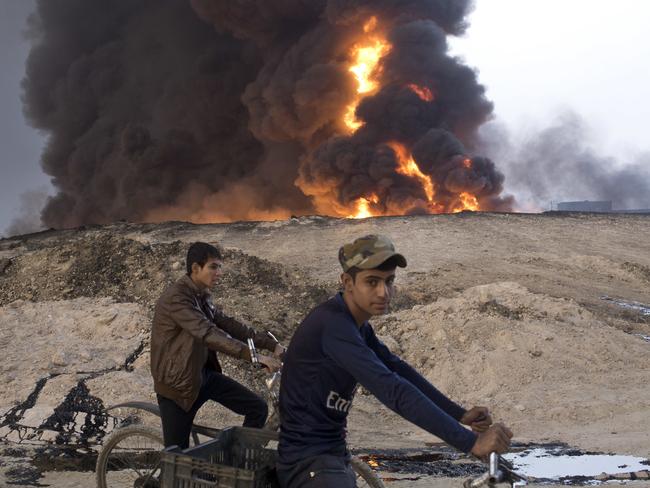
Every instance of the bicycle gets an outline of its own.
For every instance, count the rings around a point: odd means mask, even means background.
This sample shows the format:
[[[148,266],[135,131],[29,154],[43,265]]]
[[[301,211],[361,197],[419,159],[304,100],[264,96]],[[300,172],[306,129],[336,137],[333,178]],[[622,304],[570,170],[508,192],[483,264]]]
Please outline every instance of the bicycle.
[[[154,488],[159,486],[158,481],[160,474],[160,458],[164,445],[161,429],[141,424],[127,424],[116,428],[107,438],[98,455],[95,472],[98,488]],[[279,428],[278,407],[279,400],[277,390],[280,379],[280,373],[276,372],[265,380],[267,393],[272,411],[263,429],[276,433],[273,439],[277,440],[277,432]],[[357,476],[357,483],[360,488],[385,488],[383,482],[365,462],[353,456],[350,463]],[[107,407],[106,412],[119,408],[131,408],[147,412],[160,417],[159,405],[147,402],[133,401]],[[200,435],[216,439],[223,430],[197,424],[193,424],[190,436],[195,446],[200,444]],[[253,364],[259,365],[254,344],[249,340],[249,347]]]
[[[500,483],[508,483],[513,488],[519,488],[527,485],[528,481],[526,477],[515,472],[513,464],[494,452],[489,455],[488,471],[482,475],[474,478],[470,478],[463,483],[464,488],[475,488],[486,487],[491,488]]]

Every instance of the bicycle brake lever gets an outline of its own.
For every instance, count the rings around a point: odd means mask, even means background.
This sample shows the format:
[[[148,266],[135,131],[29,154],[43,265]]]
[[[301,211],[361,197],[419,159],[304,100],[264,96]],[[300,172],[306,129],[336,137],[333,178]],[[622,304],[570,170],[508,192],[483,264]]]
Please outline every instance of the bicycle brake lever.
[[[279,343],[279,341],[274,334],[273,335],[270,331],[266,330],[266,334],[270,337],[277,343]]]
[[[252,338],[248,338],[247,341],[248,346],[251,358],[251,363],[257,368],[263,367],[263,366],[259,361],[259,360],[254,342]]]

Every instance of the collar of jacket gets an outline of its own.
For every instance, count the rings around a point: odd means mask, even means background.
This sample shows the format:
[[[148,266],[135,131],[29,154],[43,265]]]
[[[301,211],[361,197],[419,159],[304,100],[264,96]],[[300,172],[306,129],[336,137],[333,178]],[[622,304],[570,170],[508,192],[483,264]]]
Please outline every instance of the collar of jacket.
[[[203,290],[200,289],[186,273],[182,278],[180,278],[179,282],[190,288],[195,295],[199,298],[204,298],[210,295],[210,291],[207,288]]]

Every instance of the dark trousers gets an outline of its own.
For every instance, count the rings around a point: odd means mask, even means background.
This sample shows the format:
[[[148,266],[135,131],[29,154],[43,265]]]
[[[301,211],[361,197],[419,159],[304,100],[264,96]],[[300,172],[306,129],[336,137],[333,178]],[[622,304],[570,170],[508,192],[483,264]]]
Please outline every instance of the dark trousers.
[[[268,415],[268,408],[266,403],[262,398],[234,380],[212,370],[204,370],[202,384],[197,399],[187,413],[172,400],[157,394],[161,415],[164,441],[165,447],[176,445],[183,449],[188,449],[192,423],[199,409],[207,400],[212,400],[217,402],[236,413],[245,416],[243,426],[247,427],[262,428]]]
[[[356,488],[356,476],[350,464],[350,456],[319,455],[304,459],[299,462],[289,466],[278,464],[277,469],[278,480],[281,488],[298,488],[302,487],[311,488]]]

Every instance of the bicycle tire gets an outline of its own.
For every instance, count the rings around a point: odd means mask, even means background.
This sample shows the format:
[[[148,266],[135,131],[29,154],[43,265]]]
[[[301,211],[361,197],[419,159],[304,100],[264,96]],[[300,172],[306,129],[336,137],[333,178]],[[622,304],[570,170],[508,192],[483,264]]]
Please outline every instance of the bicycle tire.
[[[160,430],[152,427],[141,425],[133,425],[116,429],[106,440],[98,456],[96,466],[96,476],[97,488],[116,488],[108,484],[107,477],[108,467],[113,450],[119,443],[128,438],[138,436],[147,438],[159,444],[159,449],[155,452],[160,452],[163,447],[163,439]],[[357,481],[362,480],[370,488],[386,488],[382,481],[368,465],[362,460],[353,456],[351,459],[351,466],[357,476]],[[364,485],[359,485],[359,488],[363,488]]]
[[[352,468],[357,476],[357,486],[361,488],[365,485],[359,485],[359,477],[371,488],[385,488],[383,481],[379,477],[372,469],[371,467],[362,460],[356,457],[352,457],[350,463]]]
[[[114,450],[121,442],[131,437],[141,437],[149,440],[158,445],[153,449],[142,449],[144,459],[142,463],[146,462],[150,467],[144,469],[152,470],[155,472],[160,454],[164,447],[163,439],[161,431],[155,428],[143,425],[131,425],[116,429],[108,436],[101,449],[98,455],[95,471],[96,476],[97,488],[114,488],[126,486],[137,486],[137,480],[145,478],[148,475],[136,477],[132,483],[128,484],[115,484],[107,480],[107,474],[110,470],[109,463],[115,464],[115,460],[110,457]],[[128,457],[134,460],[138,460],[138,447],[128,450]]]

